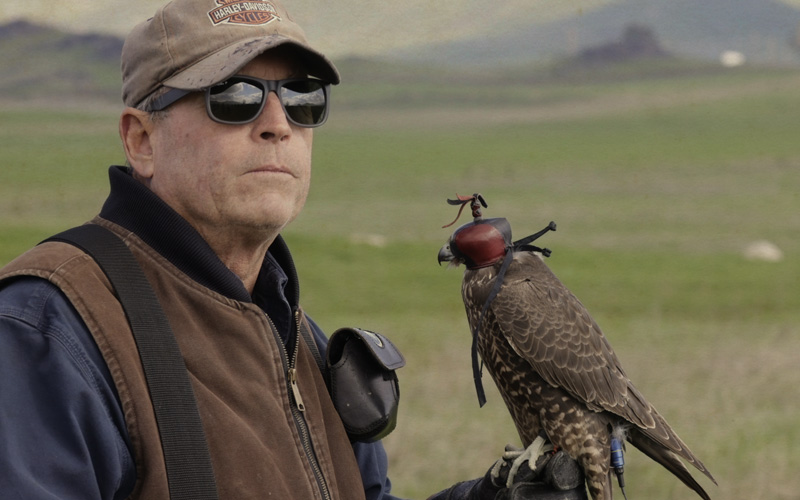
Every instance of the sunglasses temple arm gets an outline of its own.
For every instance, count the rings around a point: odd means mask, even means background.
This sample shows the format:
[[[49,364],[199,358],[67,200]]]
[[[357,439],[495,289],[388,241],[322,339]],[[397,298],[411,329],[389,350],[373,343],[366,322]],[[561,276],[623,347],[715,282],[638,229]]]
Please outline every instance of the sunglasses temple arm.
[[[152,101],[147,108],[147,111],[160,111],[166,108],[178,100],[192,92],[187,90],[177,89],[172,89]]]

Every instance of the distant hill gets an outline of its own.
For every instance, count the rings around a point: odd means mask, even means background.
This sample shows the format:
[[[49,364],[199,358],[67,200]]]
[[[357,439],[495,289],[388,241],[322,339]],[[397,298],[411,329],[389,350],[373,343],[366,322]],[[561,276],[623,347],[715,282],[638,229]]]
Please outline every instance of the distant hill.
[[[774,0],[623,0],[585,13],[549,23],[538,23],[534,18],[526,23],[524,11],[519,13],[519,23],[502,32],[458,41],[430,45],[425,49],[398,53],[404,59],[424,58],[430,61],[479,64],[546,60],[573,56],[590,47],[618,40],[629,25],[643,26],[652,29],[666,51],[679,57],[717,61],[723,51],[735,50],[743,53],[749,61],[761,64],[788,65],[800,65],[800,52],[790,46],[800,30],[800,10]]]
[[[119,103],[121,81],[119,64],[123,40],[112,35],[66,33],[56,29],[20,20],[0,26],[0,66],[3,70],[0,74],[0,90],[4,99],[50,99],[67,103],[74,100],[111,102]]]
[[[730,50],[742,52],[750,63],[800,66],[800,50],[791,46],[792,40],[797,45],[800,26],[800,9],[772,0],[621,0],[559,21],[543,22],[521,8],[514,7],[515,21],[505,29],[483,27],[486,33],[456,42],[438,43],[409,51],[395,50],[374,59],[338,57],[337,61],[348,83],[383,81],[418,83],[425,81],[434,83],[461,75],[470,78],[524,78],[527,82],[546,77],[578,81],[584,79],[641,77],[644,73],[661,77],[675,72],[706,71],[718,61],[721,53]],[[36,99],[67,103],[97,102],[120,105],[120,78],[119,61],[123,40],[113,35],[70,33],[22,20],[0,25],[0,101]],[[508,72],[503,74],[475,71],[474,67],[499,63],[508,65]],[[602,67],[609,64],[627,64],[636,60],[636,68]],[[541,72],[536,68],[544,63],[556,63]]]

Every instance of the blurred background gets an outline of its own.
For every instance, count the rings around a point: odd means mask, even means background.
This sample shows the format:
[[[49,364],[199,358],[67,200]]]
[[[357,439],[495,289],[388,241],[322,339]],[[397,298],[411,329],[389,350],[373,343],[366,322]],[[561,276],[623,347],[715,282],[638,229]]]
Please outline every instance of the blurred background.
[[[445,198],[481,192],[487,201],[486,217],[507,217],[517,237],[529,235],[555,219],[559,228],[540,243],[554,251],[547,263],[594,315],[635,383],[716,476],[719,487],[695,474],[714,499],[800,498],[800,237],[800,0],[760,0],[472,1],[405,1],[376,6],[354,1],[286,1],[314,44],[334,59],[342,74],[329,123],[315,132],[314,182],[305,213],[285,232],[300,269],[303,306],[329,333],[341,326],[359,326],[383,332],[402,349],[409,363],[399,372],[402,392],[400,424],[386,442],[396,495],[421,499],[459,480],[482,476],[508,443],[520,444],[505,409],[487,376],[488,405],[478,409],[469,363],[470,336],[460,296],[461,269],[438,268],[435,255],[452,230],[440,228],[456,216]],[[0,265],[51,234],[93,217],[107,195],[107,166],[125,162],[117,134],[120,100],[119,54],[125,32],[155,11],[162,1],[26,1],[0,5]],[[658,465],[630,448],[626,475],[629,499],[684,499],[694,495]]]

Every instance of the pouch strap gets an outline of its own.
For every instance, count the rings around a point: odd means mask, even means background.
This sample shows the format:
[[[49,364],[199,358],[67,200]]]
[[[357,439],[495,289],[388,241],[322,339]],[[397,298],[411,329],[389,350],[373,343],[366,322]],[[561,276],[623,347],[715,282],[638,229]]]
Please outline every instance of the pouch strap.
[[[98,224],[85,224],[58,234],[44,241],[56,241],[68,243],[79,248],[94,258],[113,286],[127,317],[137,345],[155,413],[163,450],[171,500],[218,500],[218,493],[209,451],[195,397],[184,361],[166,316],[148,280],[129,248],[116,234]]]
[[[299,328],[299,332],[302,338],[311,352],[319,369],[328,384],[328,372],[325,361],[320,353],[319,349],[311,331],[307,324],[305,317],[300,319]]]

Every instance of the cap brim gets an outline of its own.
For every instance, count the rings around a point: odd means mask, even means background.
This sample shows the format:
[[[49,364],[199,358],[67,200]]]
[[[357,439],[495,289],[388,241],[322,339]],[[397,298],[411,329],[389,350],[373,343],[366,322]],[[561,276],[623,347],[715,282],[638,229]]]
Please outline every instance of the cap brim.
[[[210,55],[191,66],[162,81],[163,86],[185,90],[199,90],[209,87],[225,80],[234,75],[249,62],[262,53],[279,46],[289,45],[297,49],[298,54],[306,65],[309,75],[316,77],[333,84],[340,84],[340,76],[333,63],[322,54],[294,39],[275,34],[263,37],[258,37],[238,42]]]

